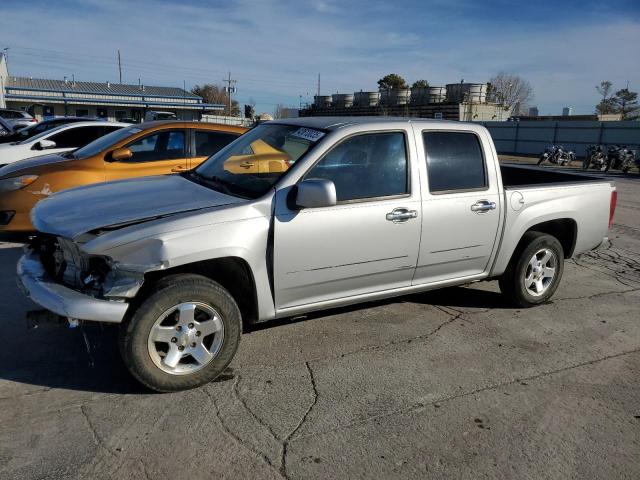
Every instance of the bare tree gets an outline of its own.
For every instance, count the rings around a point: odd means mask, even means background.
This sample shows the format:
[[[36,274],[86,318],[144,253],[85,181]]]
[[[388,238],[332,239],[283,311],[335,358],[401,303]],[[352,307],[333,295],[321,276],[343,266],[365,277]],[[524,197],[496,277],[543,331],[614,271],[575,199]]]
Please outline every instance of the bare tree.
[[[273,118],[275,119],[279,119],[283,118],[286,107],[282,104],[276,104],[273,113]]]
[[[533,88],[529,82],[520,76],[510,73],[500,72],[490,80],[489,93],[494,100],[509,109],[514,109],[513,114],[518,114],[527,110],[528,105],[534,98]]]
[[[240,110],[237,100],[232,100],[231,112],[228,111],[228,93],[224,91],[224,87],[214,84],[205,84],[201,86],[195,85],[190,92],[203,98],[206,103],[217,104],[221,104],[225,106],[225,114],[235,116],[240,116]]]

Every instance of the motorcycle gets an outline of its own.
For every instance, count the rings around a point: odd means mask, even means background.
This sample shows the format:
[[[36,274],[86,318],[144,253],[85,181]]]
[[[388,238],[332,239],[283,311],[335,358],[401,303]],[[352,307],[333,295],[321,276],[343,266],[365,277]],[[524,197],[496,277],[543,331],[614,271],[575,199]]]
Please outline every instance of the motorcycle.
[[[610,167],[610,163],[602,145],[590,145],[587,149],[587,153],[584,160],[583,159],[582,169],[587,170],[591,167],[593,167],[601,171],[607,172]]]
[[[562,145],[555,145],[551,144],[546,147],[544,152],[541,154],[537,165],[541,165],[546,161],[563,166],[566,165],[575,160],[576,157],[574,152],[571,150],[565,150]]]
[[[624,146],[618,151],[618,155],[620,164],[620,169],[623,173],[627,173],[634,167],[638,167],[640,171],[640,159],[636,158],[636,151],[630,149],[626,146]]]

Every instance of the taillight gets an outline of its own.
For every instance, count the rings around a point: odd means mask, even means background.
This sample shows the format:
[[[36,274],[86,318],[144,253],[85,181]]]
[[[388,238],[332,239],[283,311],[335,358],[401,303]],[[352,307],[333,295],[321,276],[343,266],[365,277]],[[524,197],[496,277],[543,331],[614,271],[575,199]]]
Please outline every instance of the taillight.
[[[609,228],[610,229],[612,228],[614,217],[617,201],[617,191],[613,190],[611,193],[610,205]]]

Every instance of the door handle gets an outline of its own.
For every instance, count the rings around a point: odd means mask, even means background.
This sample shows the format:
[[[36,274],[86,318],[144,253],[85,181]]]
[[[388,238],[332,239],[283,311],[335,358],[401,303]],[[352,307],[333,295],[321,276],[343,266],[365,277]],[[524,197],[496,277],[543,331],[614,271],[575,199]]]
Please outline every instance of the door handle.
[[[247,169],[253,167],[254,165],[254,163],[246,161],[242,163],[241,162],[240,166]]]
[[[485,213],[491,210],[497,209],[496,208],[496,204],[495,202],[491,202],[487,200],[478,200],[475,204],[471,205],[471,211],[478,213]]]
[[[171,169],[171,172],[182,172],[186,171],[186,167],[182,166],[176,166]]]
[[[410,210],[406,208],[397,208],[392,211],[386,214],[386,220],[396,223],[406,222],[408,220],[413,218],[417,218],[418,215],[416,210]]]

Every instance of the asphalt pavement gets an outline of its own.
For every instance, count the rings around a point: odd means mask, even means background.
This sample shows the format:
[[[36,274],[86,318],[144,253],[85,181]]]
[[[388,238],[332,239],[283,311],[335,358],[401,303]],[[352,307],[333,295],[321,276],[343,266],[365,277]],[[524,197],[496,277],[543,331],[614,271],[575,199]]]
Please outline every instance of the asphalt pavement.
[[[36,307],[17,290],[14,270],[20,246],[0,243],[0,426],[0,479],[161,479],[278,478],[301,479],[358,478],[563,478],[640,478],[640,175],[607,174],[618,183],[619,199],[610,249],[586,254],[567,262],[561,286],[550,303],[533,309],[513,309],[502,301],[496,282],[484,282],[311,315],[307,318],[267,323],[244,333],[237,357],[222,377],[206,387],[176,394],[152,394],[131,380],[117,353],[115,328],[92,325],[76,329],[55,328],[26,331],[25,312]]]

